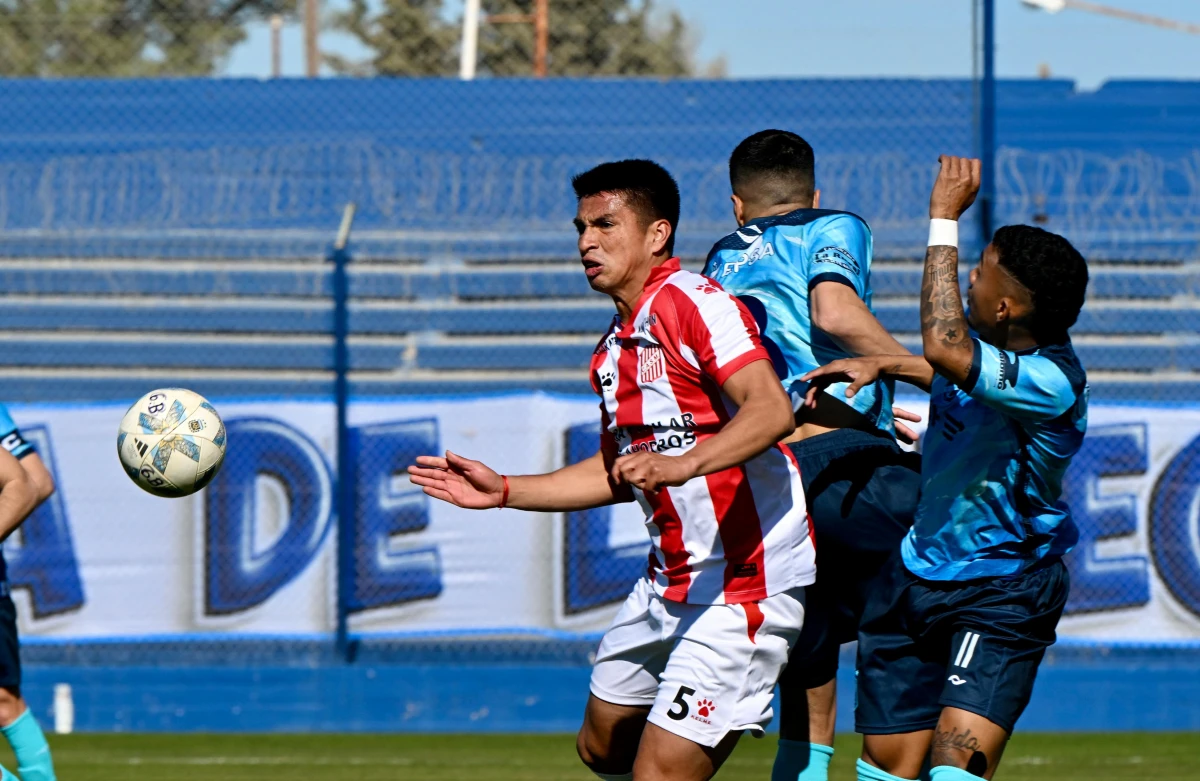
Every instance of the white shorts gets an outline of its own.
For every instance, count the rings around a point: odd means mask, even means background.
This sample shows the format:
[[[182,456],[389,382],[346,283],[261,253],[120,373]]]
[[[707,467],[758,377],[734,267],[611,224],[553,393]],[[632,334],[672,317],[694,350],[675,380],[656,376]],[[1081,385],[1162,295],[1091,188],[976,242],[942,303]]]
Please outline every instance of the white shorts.
[[[591,678],[590,690],[597,698],[617,705],[651,706],[648,722],[703,746],[714,747],[731,731],[749,730],[761,737],[773,716],[773,689],[802,627],[804,615],[804,587],[799,587],[747,605],[693,605],[664,600],[644,578],[638,582],[602,639]]]

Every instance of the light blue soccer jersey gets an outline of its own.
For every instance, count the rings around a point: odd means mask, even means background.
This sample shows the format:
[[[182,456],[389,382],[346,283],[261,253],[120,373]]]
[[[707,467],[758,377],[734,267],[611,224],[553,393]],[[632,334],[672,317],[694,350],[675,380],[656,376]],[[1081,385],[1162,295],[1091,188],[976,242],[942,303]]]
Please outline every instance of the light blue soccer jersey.
[[[828,280],[850,286],[871,309],[870,267],[872,254],[872,236],[868,225],[854,214],[830,210],[802,209],[783,215],[752,220],[717,243],[711,251],[703,272],[745,303],[757,322],[777,373],[798,410],[809,385],[799,379],[808,372],[839,359],[852,357],[827,335],[812,326],[809,303],[810,289]],[[825,391],[862,413],[874,426],[890,434],[894,431],[892,412],[894,381],[887,379],[861,389],[851,400],[844,397],[845,383],[830,385]]]
[[[976,339],[970,373],[961,388],[936,375],[931,388],[930,418],[922,452],[922,492],[914,524],[902,544],[903,561],[913,574],[929,580],[961,580],[1017,574],[1043,558],[1063,555],[1074,546],[1079,535],[1066,506],[1060,500],[1064,475],[1086,432],[1088,391],[1086,376],[1069,342],[1018,353],[1005,351]]]
[[[21,435],[17,426],[5,406],[0,403],[0,445],[18,459],[34,451],[34,446]]]

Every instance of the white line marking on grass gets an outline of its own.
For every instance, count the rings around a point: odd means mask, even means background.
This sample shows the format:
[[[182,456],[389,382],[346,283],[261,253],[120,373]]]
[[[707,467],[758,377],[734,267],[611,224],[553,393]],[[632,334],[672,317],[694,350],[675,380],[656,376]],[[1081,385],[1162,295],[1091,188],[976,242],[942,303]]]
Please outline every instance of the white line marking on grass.
[[[1046,757],[1032,756],[1021,756],[1012,759],[1009,764],[1024,765],[1045,765],[1052,764],[1052,760]]]
[[[216,756],[210,757],[139,757],[135,756],[118,759],[96,758],[88,761],[92,764],[123,765],[210,766],[304,766],[309,765],[332,766],[348,765],[355,766],[410,766],[414,764],[413,760],[406,758],[386,758],[370,759],[358,757],[346,758],[311,758],[251,756],[239,757]]]

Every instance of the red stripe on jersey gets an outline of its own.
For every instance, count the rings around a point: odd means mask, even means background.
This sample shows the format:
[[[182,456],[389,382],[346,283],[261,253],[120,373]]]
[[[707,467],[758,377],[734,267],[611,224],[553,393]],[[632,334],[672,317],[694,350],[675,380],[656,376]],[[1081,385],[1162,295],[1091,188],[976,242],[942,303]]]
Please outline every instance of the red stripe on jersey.
[[[726,566],[724,576],[725,602],[733,603],[766,598],[765,555],[761,523],[745,469],[737,467],[710,474],[706,477],[716,516],[719,520],[718,530],[722,543]]]
[[[756,634],[764,622],[765,617],[757,602],[747,602],[742,604],[746,613],[747,621],[747,630],[749,638],[752,643],[756,643]]]
[[[643,403],[642,394],[638,384],[638,366],[637,341],[630,339],[622,339],[618,362],[617,395],[616,426],[634,429],[633,434],[643,425]],[[639,440],[633,439],[634,444]]]
[[[681,519],[671,499],[668,488],[664,487],[656,494],[645,494],[655,508],[653,523],[658,527],[660,534],[659,544],[665,559],[663,573],[667,579],[668,586],[662,595],[665,599],[680,602],[686,602],[691,579],[690,555],[685,546]]]

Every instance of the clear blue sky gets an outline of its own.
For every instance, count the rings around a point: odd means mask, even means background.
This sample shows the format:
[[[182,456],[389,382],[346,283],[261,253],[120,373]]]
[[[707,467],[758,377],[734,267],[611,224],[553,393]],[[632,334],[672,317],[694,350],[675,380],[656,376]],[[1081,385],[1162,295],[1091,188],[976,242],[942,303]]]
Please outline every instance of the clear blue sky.
[[[714,0],[658,0],[657,6],[678,8],[700,34],[699,55],[703,61],[725,56],[730,77],[881,76],[962,76],[970,74],[970,0]],[[1053,15],[1024,8],[1018,0],[998,0],[997,68],[1000,76],[1035,77],[1040,63],[1046,63],[1055,76],[1076,79],[1082,88],[1093,88],[1109,78],[1200,78],[1200,37],[1069,10]],[[269,73],[269,36],[265,25],[255,25],[248,40],[234,52],[224,72],[230,76],[266,77]],[[1105,4],[1200,24],[1200,0],[1099,0]],[[287,25],[283,34],[283,75],[301,75],[303,70],[301,34],[298,25]],[[355,57],[363,52],[354,40],[326,32],[321,40],[323,49]],[[337,8],[340,0],[326,0],[326,8]]]

